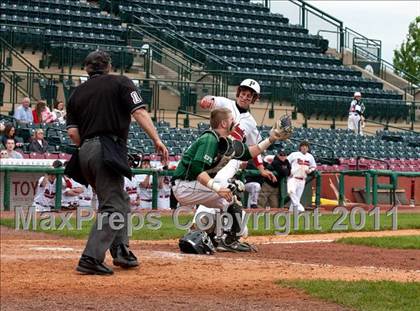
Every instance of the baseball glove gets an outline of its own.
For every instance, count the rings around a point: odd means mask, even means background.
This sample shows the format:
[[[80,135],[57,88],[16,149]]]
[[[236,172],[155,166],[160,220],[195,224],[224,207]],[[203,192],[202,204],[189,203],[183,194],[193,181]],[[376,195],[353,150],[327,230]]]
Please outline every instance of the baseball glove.
[[[289,139],[293,132],[293,128],[291,120],[291,117],[287,115],[283,115],[275,124],[270,131],[270,137],[274,139],[275,140],[285,140]]]

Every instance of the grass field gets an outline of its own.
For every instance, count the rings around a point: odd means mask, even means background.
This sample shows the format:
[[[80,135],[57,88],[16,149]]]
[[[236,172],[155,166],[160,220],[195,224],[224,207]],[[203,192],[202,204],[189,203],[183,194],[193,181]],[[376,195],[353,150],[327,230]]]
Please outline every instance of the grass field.
[[[347,229],[337,230],[333,230],[333,226],[341,216],[340,215],[326,214],[319,217],[319,222],[318,229],[314,227],[314,219],[310,218],[306,228],[304,225],[304,221],[303,217],[299,217],[299,222],[294,223],[293,215],[285,217],[279,217],[275,220],[276,216],[271,215],[265,219],[261,217],[253,222],[253,216],[248,223],[248,227],[252,236],[273,235],[286,232],[285,227],[290,229],[290,234],[307,234],[333,232],[348,231],[356,231],[352,225],[349,225],[349,218],[345,219],[341,224],[348,226]],[[186,231],[175,227],[173,219],[171,215],[165,215],[148,222],[146,216],[144,221],[145,225],[142,228],[134,230],[138,222],[137,217],[133,223],[133,229],[132,238],[142,240],[151,240],[172,239],[179,238]],[[47,215],[53,215],[59,218],[58,214],[45,214],[41,220],[39,216],[35,221],[36,227],[30,225],[28,229],[36,231],[51,233],[80,239],[86,238],[92,225],[92,221],[86,221],[82,223],[80,230],[76,228],[76,219],[72,218],[69,222],[72,226],[72,230],[65,226],[63,230],[57,230],[61,223],[61,219],[57,219],[54,226],[51,226],[51,222]],[[420,229],[420,214],[398,214],[398,229]],[[379,230],[392,230],[392,217],[381,214],[379,220]],[[373,216],[366,216],[366,222],[364,226],[357,231],[374,231]],[[15,220],[2,218],[0,224],[10,227],[15,228]],[[178,219],[180,224],[185,224],[192,220],[192,215],[181,215]],[[155,226],[160,221],[160,227],[157,231]],[[290,226],[285,226],[287,218]],[[278,226],[273,226],[276,221]],[[151,229],[150,225],[155,225]],[[356,222],[359,221],[356,216]]]
[[[388,281],[353,281],[349,282],[341,281],[315,280],[307,280],[285,281],[278,281],[279,286],[300,289],[315,297],[342,305],[356,310],[371,311],[399,310],[404,311],[411,311],[420,310],[420,299],[419,301],[420,286],[420,282],[403,283]]]
[[[340,243],[356,245],[363,245],[367,246],[384,248],[391,249],[420,249],[420,236],[396,236],[394,237],[374,237],[352,238],[343,238],[336,241]]]

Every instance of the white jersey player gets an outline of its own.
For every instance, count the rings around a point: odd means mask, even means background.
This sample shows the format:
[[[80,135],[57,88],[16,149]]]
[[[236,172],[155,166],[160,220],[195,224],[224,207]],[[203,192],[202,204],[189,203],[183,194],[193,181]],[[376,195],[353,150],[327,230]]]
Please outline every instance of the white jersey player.
[[[42,177],[38,180],[37,189],[33,204],[37,212],[48,212],[54,209],[55,204],[56,186],[56,175],[49,174]]]
[[[200,106],[204,109],[228,108],[232,112],[235,123],[231,132],[230,136],[238,140],[245,142],[248,146],[257,145],[262,139],[257,128],[257,123],[249,111],[250,105],[255,103],[260,94],[260,86],[257,81],[250,79],[245,79],[238,87],[236,95],[236,101],[223,97],[206,96],[201,101]],[[226,187],[228,184],[228,180],[234,176],[240,168],[241,161],[237,160],[231,160],[228,164],[219,171],[214,178],[215,182],[220,184],[221,187]],[[261,156],[257,156],[254,160],[255,165],[263,177],[268,178],[274,182],[276,181],[275,175],[270,171],[264,168]],[[214,213],[214,209],[207,209],[200,205],[195,214],[206,212]]]
[[[363,114],[361,100],[361,93],[359,92],[355,92],[354,94],[354,98],[350,104],[348,122],[348,129],[352,130],[357,134],[363,135],[363,129],[362,131],[364,119]]]
[[[37,189],[34,199],[33,205],[34,205],[37,212],[46,212],[50,211],[55,208],[56,185],[56,175],[52,174],[47,174],[40,178],[38,182]],[[52,164],[52,168],[60,168],[64,164],[59,160],[55,160]]]
[[[80,197],[79,197],[84,191],[84,187],[80,184],[73,180],[65,176],[63,177],[62,186],[62,208],[67,209],[74,209],[80,206]]]
[[[158,202],[158,206],[157,204],[158,209],[167,210],[171,209],[170,208],[170,196],[171,192],[170,183],[170,178],[167,176],[163,176],[159,177],[159,181]]]
[[[316,168],[316,163],[314,157],[308,152],[309,148],[309,143],[306,141],[302,141],[299,146],[299,151],[291,153],[287,158],[291,165],[291,173],[288,179],[287,184],[287,190],[291,200],[290,211],[297,209],[300,213],[306,210],[300,202],[301,197],[305,187],[306,178],[308,174],[312,173]]]
[[[130,207],[133,208],[138,208],[140,205],[140,199],[138,191],[138,184],[139,182],[137,176],[133,176],[131,180],[126,177],[124,179],[124,189],[128,195],[130,199]]]

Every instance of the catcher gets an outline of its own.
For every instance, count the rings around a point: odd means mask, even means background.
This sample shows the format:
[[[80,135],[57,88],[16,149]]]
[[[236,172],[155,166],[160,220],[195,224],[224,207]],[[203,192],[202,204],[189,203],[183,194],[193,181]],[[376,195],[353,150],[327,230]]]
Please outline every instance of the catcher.
[[[290,118],[285,116],[271,129],[269,137],[257,144],[250,147],[239,141],[228,137],[234,125],[234,119],[230,110],[224,107],[212,110],[210,120],[211,130],[205,132],[184,153],[173,176],[172,182],[174,194],[181,206],[192,206],[201,204],[208,208],[214,209],[218,208],[232,215],[233,221],[231,230],[219,237],[213,236],[213,230],[209,230],[212,235],[213,241],[217,243],[218,250],[231,251],[251,251],[252,247],[248,244],[239,242],[238,234],[241,230],[238,220],[242,218],[242,207],[235,198],[233,188],[243,192],[244,185],[240,182],[235,181],[226,186],[212,178],[219,171],[228,164],[231,159],[246,161],[255,157],[263,152],[273,143],[279,140],[286,140],[291,134],[292,128]],[[188,242],[188,236],[180,240]],[[197,243],[190,240],[191,245]],[[208,217],[213,217],[211,212]],[[195,232],[193,238],[197,238]]]

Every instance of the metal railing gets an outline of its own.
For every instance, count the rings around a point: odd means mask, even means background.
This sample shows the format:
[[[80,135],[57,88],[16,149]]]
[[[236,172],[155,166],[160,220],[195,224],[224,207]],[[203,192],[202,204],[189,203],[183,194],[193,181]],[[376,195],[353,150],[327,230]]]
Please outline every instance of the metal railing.
[[[61,208],[62,190],[62,179],[64,172],[64,168],[60,168],[56,169],[51,167],[32,166],[22,165],[2,165],[0,168],[0,172],[4,172],[3,185],[3,206],[6,211],[10,210],[11,204],[11,173],[40,173],[56,175],[56,188],[55,203],[54,207],[56,211]],[[142,169],[136,168],[131,170],[134,175],[143,174],[152,175],[152,209],[158,209],[158,185],[159,177],[164,176],[173,176],[174,170]],[[316,179],[315,204],[316,208],[320,206],[321,182],[321,172],[315,172],[313,177],[307,179],[307,183],[311,183],[314,178]],[[279,201],[282,208],[285,203],[286,195],[280,188],[285,184],[286,179],[282,178],[279,184],[280,192]],[[248,170],[240,177],[243,179],[245,175],[260,174],[259,171],[253,170]]]
[[[9,102],[13,104],[12,112],[14,109],[14,105],[18,100],[18,93],[20,93],[24,96],[27,96],[36,101],[39,97],[35,94],[33,86],[35,82],[45,78],[45,77],[39,69],[31,63],[8,42],[4,38],[0,37],[0,56],[1,64],[0,62],[1,77],[7,81],[10,86],[9,98]],[[13,62],[17,62],[20,67],[24,67],[28,74],[23,77],[18,74],[17,71],[11,69]]]
[[[135,21],[137,25],[141,24],[146,25],[153,28],[154,31],[164,36],[170,36],[179,42],[183,45],[183,49],[187,50],[189,55],[195,58],[199,58],[202,61],[208,65],[211,63],[215,63],[221,67],[217,69],[223,69],[229,66],[233,67],[237,67],[237,66],[225,60],[216,54],[202,47],[198,44],[191,40],[179,34],[177,27],[171,23],[157,15],[144,8],[140,4],[136,4],[132,7],[134,7],[141,12],[145,14],[151,14],[157,18],[166,25],[157,27],[145,21],[138,16],[136,11],[130,11],[131,17],[133,22]]]
[[[385,170],[363,170],[359,171],[339,171],[339,206],[343,206],[344,202],[345,184],[345,176],[359,176],[365,178],[365,203],[374,207],[378,206],[378,190],[383,189],[390,190],[390,203],[394,205],[396,204],[396,191],[398,187],[398,177],[411,177],[415,178],[420,177],[420,172],[401,172]],[[380,176],[389,177],[389,184],[378,184],[378,178]]]

